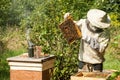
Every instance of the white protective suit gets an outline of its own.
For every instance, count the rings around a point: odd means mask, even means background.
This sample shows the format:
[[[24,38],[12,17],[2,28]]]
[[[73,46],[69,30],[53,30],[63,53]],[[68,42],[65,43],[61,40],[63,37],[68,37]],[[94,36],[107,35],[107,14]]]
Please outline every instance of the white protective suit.
[[[96,29],[91,29],[94,27],[91,27],[90,22],[86,19],[82,19],[78,21],[74,21],[76,24],[80,29],[82,34],[81,43],[80,49],[79,52],[79,60],[87,63],[95,64],[104,62],[104,53],[107,46],[110,38],[109,33],[109,31],[100,29],[96,30],[98,29],[94,30]]]

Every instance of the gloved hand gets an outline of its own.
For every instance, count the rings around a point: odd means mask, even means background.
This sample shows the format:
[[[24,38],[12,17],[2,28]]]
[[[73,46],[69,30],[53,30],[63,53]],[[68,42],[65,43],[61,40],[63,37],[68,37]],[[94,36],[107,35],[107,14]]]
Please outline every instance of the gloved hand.
[[[66,20],[70,18],[71,18],[71,14],[68,12],[69,13],[65,13],[64,18],[64,20]]]

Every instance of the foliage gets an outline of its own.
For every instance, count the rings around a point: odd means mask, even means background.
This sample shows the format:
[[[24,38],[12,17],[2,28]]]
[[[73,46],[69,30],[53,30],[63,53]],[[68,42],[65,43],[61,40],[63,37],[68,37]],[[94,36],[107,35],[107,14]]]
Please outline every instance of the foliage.
[[[24,33],[20,31],[18,27],[17,29],[15,25],[14,27],[10,28],[12,27],[1,28],[0,26],[0,54],[3,54],[5,52],[3,51],[10,50],[15,50],[21,48],[25,47],[23,48],[27,47],[25,46],[26,42],[24,37],[22,36],[24,35],[20,35]]]
[[[111,12],[110,15],[112,21],[111,22],[111,26],[116,27],[120,27],[120,17],[119,19],[120,15],[120,14]]]
[[[10,69],[8,65],[7,58],[19,55],[24,52],[23,48],[22,50],[20,49],[16,51],[8,50],[4,51],[4,54],[0,54],[0,80],[10,80],[10,71],[9,73]]]
[[[95,0],[94,2],[94,6],[93,4],[92,8],[98,8],[103,10],[109,13],[112,12],[117,13],[118,12],[119,14],[120,11],[119,6],[120,8],[120,3],[119,5],[120,1],[118,0],[96,0],[98,1]]]
[[[120,72],[117,71],[117,72],[112,73],[110,77],[109,76],[107,80],[119,80],[117,78],[120,74]]]
[[[9,15],[8,17],[9,13],[10,12],[8,12],[10,8],[9,9],[10,5],[10,0],[1,0],[0,3],[0,25],[4,25],[6,21],[7,23],[8,20]]]

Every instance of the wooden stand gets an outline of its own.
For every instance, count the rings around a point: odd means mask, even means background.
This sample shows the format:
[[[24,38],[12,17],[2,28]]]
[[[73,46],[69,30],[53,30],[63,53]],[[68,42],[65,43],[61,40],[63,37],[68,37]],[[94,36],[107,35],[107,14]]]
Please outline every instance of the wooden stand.
[[[80,72],[76,73],[76,74],[71,76],[71,80],[108,80],[106,79],[110,76],[111,72]]]
[[[22,56],[20,56],[12,57],[7,59],[10,66],[10,80],[50,80],[51,75],[51,71],[50,71],[54,66],[55,56],[53,55],[49,55],[49,56],[38,58],[20,57]]]

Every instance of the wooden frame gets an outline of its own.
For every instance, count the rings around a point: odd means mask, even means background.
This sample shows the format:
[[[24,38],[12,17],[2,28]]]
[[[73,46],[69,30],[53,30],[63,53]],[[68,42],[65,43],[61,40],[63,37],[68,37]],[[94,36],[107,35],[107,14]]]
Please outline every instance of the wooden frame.
[[[61,30],[68,43],[71,43],[75,40],[81,37],[81,32],[77,25],[74,23],[72,19],[68,19],[66,20],[59,25],[59,27]]]

